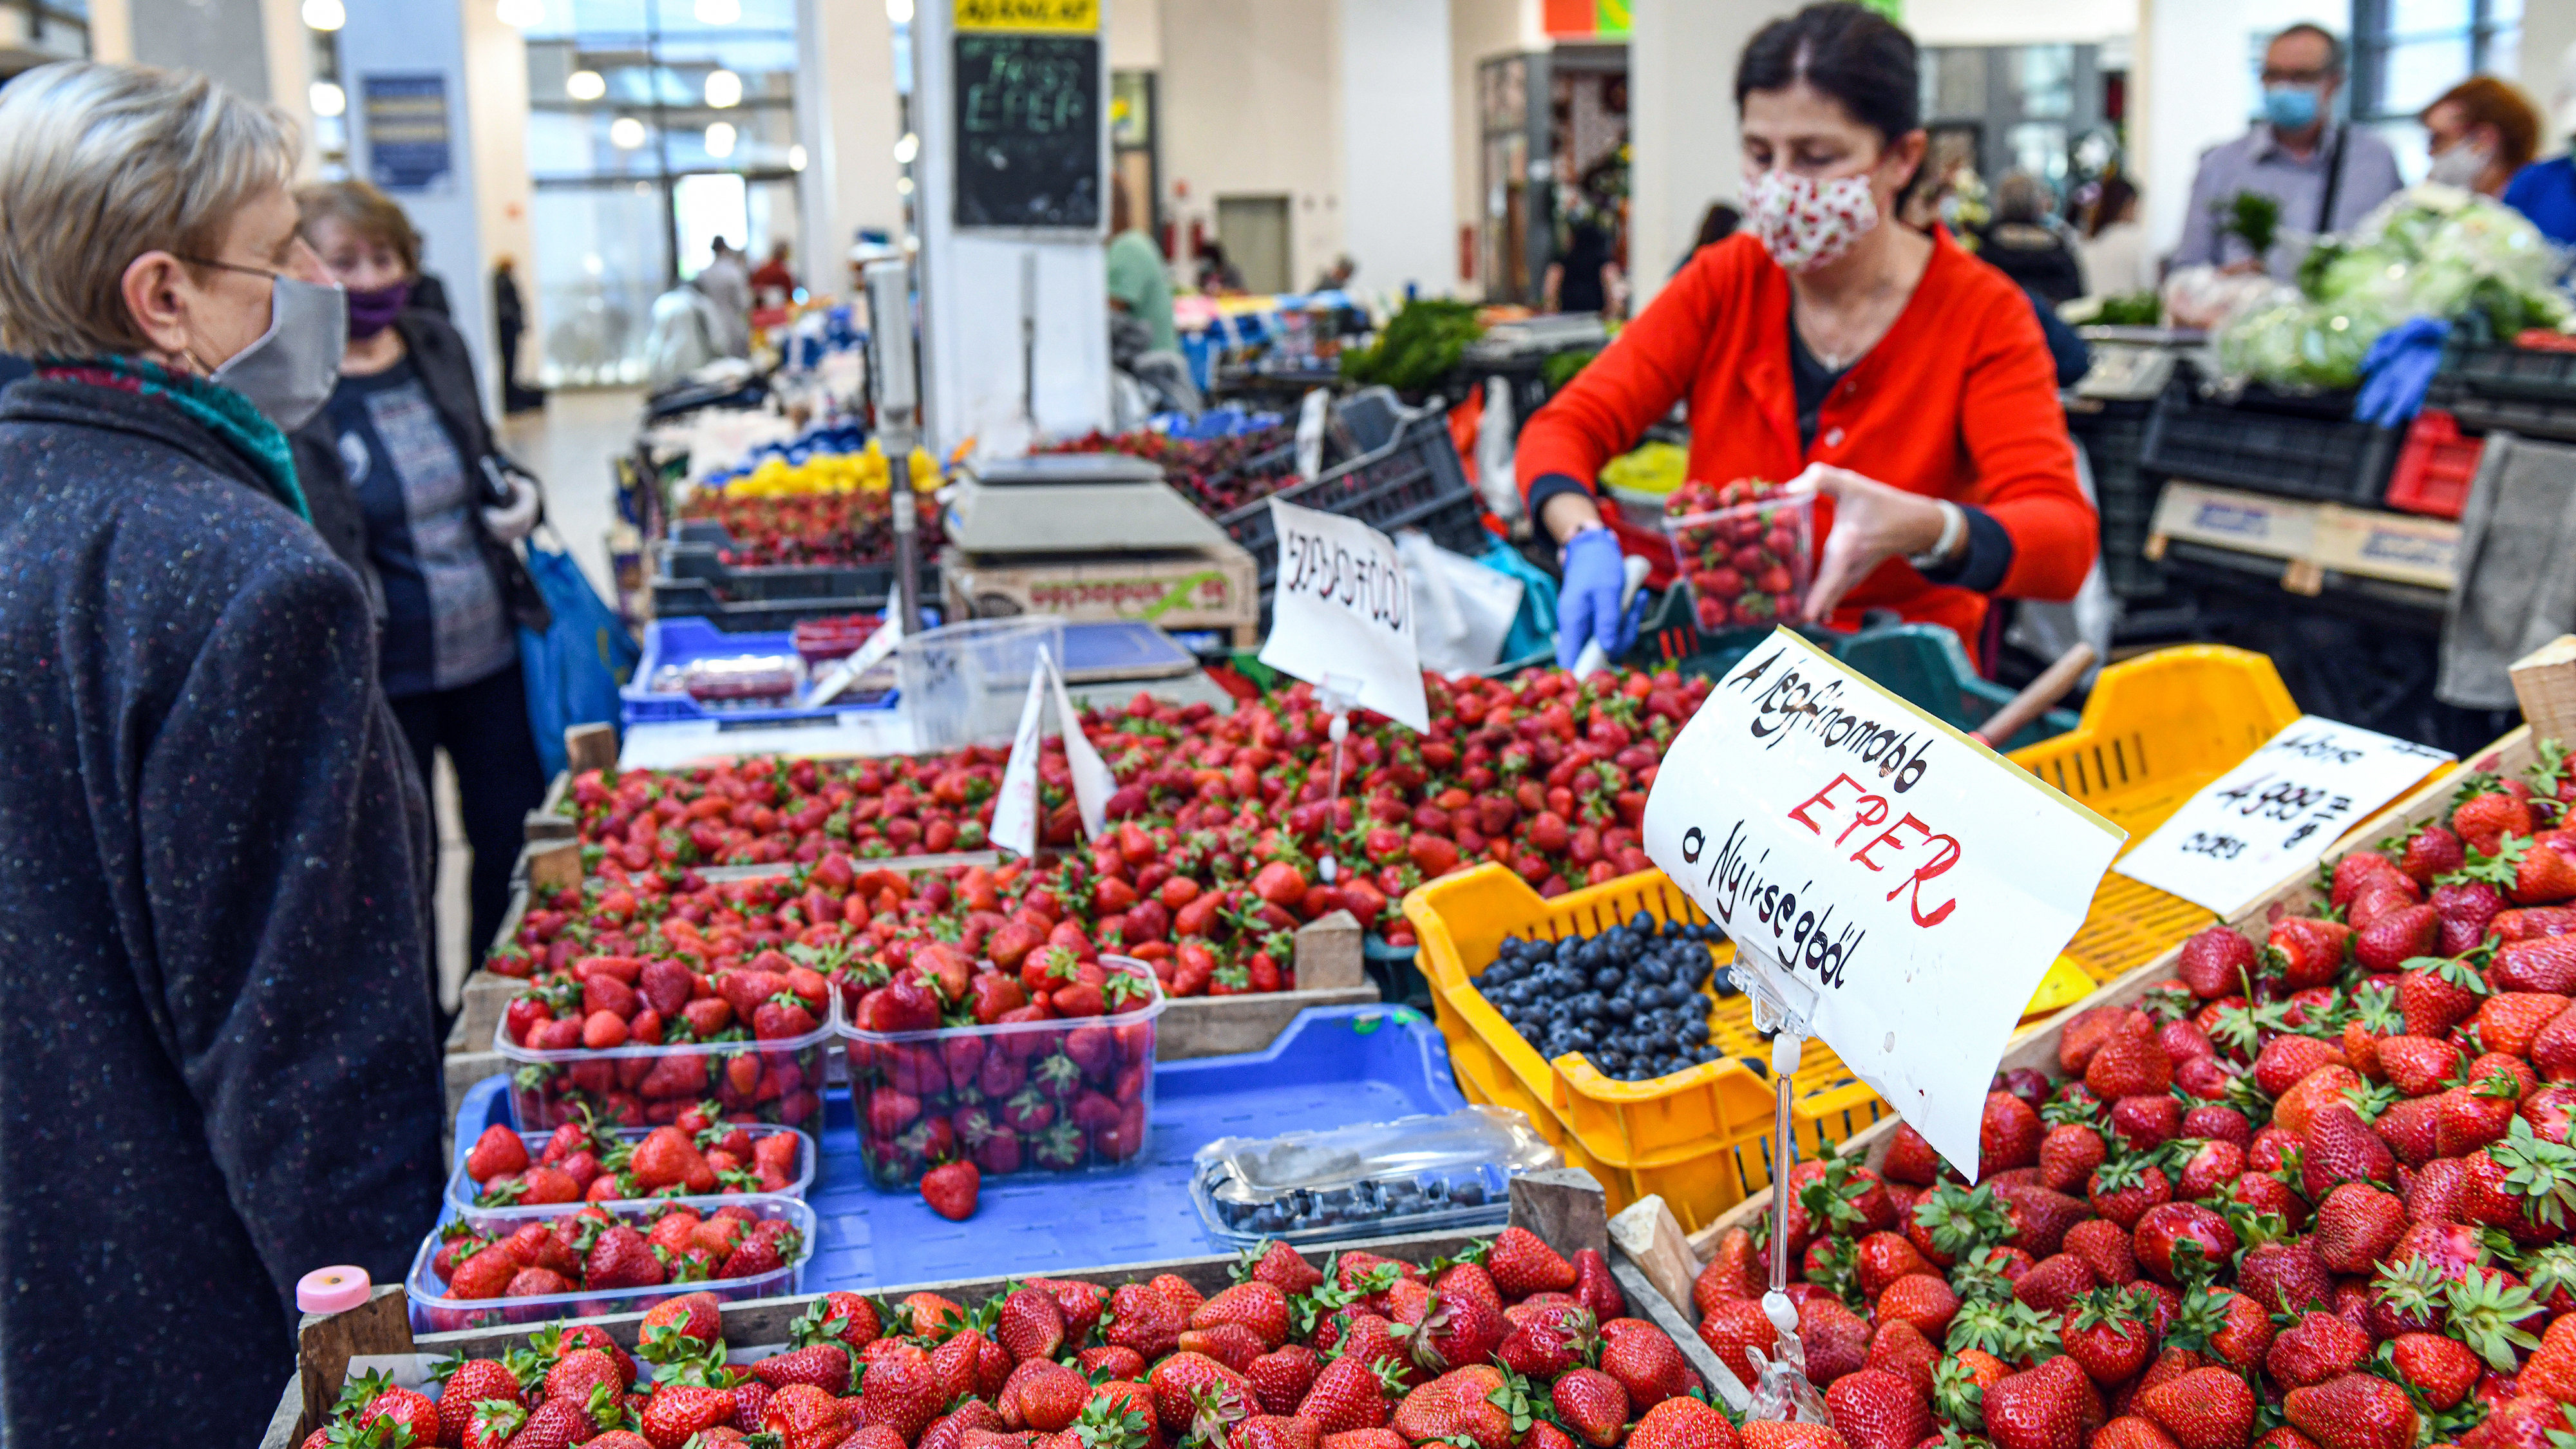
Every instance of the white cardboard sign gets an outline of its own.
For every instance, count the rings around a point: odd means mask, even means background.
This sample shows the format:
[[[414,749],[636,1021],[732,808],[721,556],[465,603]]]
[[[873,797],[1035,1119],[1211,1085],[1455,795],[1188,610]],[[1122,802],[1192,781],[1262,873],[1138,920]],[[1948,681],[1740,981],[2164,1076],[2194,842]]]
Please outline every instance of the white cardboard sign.
[[[995,845],[1025,857],[1035,855],[1040,814],[1039,765],[1046,702],[1051,692],[1057,708],[1078,807],[1087,836],[1096,840],[1105,832],[1105,805],[1116,788],[1114,775],[1083,732],[1061,672],[1045,646],[1041,645],[997,798],[996,811],[989,837]]]
[[[1668,749],[1644,811],[1645,852],[1729,934],[1748,963],[1839,1057],[1963,1172],[1976,1176],[1982,1108],[2002,1050],[2052,961],[2077,928],[2125,832],[1960,733],[1847,669],[1783,628],[1727,674]]]
[[[1278,560],[1272,629],[1259,657],[1262,664],[1311,683],[1353,690],[1355,703],[1425,733],[1429,723],[1409,582],[1392,539],[1363,523],[1272,499],[1271,505]]]
[[[2280,881],[2318,860],[2344,832],[2452,757],[2435,749],[2317,717],[2304,715],[2237,766],[2196,794],[2114,867],[2119,873],[2231,917]]]

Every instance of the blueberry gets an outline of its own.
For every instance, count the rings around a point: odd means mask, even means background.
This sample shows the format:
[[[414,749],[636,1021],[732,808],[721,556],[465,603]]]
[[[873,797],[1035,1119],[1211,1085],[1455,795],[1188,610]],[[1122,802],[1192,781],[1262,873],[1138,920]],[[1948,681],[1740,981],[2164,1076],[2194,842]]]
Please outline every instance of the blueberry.
[[[1486,1201],[1486,1190],[1482,1183],[1471,1179],[1461,1181],[1452,1188],[1451,1195],[1452,1200],[1462,1205],[1477,1205]]]
[[[1640,935],[1651,936],[1657,933],[1660,923],[1648,912],[1640,909],[1627,923],[1628,929]]]

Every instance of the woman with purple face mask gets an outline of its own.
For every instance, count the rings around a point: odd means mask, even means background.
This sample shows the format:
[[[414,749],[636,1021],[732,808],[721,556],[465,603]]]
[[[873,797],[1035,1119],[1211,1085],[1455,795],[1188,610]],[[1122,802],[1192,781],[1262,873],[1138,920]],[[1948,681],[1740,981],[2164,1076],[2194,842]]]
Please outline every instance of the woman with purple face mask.
[[[406,306],[419,272],[420,240],[401,208],[368,183],[351,181],[306,187],[297,196],[302,234],[347,294],[348,327],[340,381],[320,413],[298,433],[299,456],[325,455],[344,479],[365,524],[366,556],[381,583],[380,678],[426,786],[436,753],[445,750],[457,776],[465,836],[473,852],[468,959],[480,957],[507,908],[508,880],[526,813],[541,801],[545,783],[529,721],[518,657],[518,629],[546,627],[546,609],[513,546],[535,526],[541,508],[533,485],[503,469],[465,343],[444,318]]]
[[[2098,552],[2097,521],[2079,486],[2050,354],[2024,292],[1935,227],[1927,234],[1902,223],[1898,206],[1925,158],[1915,43],[1895,24],[1858,3],[1819,3],[1765,26],[1748,44],[1737,69],[1744,221],[1734,238],[1699,250],[1616,341],[1522,428],[1514,457],[1531,518],[1563,549],[1560,660],[1595,638],[1615,657],[1634,635],[1619,606],[1623,550],[1671,559],[1661,539],[1639,538],[1599,505],[1597,475],[1682,400],[1691,429],[1687,477],[1713,485],[1761,478],[1817,495],[1818,552],[1803,621],[1850,629],[1870,607],[1949,627],[1980,654],[1990,598],[2070,599]],[[1722,567],[1691,578],[1703,602],[1722,596],[1734,628],[1780,619],[1784,601]]]

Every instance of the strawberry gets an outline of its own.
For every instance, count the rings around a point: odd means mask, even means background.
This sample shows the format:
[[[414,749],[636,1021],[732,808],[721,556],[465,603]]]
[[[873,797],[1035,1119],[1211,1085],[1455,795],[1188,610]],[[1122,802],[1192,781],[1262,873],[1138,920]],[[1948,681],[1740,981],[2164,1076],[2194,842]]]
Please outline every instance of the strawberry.
[[[2172,1199],[2171,1185],[2163,1171],[2143,1156],[2127,1156],[2094,1172],[2086,1185],[2087,1197],[2095,1212],[2121,1226],[2134,1229],[2147,1210]]]
[[[1914,1128],[1901,1122],[1890,1140],[1886,1157],[1879,1171],[1889,1182],[1930,1187],[1942,1174],[1944,1165],[1936,1152]]]
[[[2484,1368],[2476,1354],[2457,1340],[2433,1333],[2403,1333],[2389,1342],[2390,1363],[2402,1384],[2414,1387],[2435,1411],[2447,1411],[2466,1399]]]
[[[2355,1372],[2316,1386],[2291,1389],[2283,1399],[2283,1411],[2291,1424],[2311,1437],[2324,1449],[2413,1449],[2417,1439],[2418,1415],[2402,1390],[2383,1379]]]
[[[1392,1429],[1415,1443],[1436,1439],[1459,1441],[1479,1449],[1510,1449],[1519,1434],[1525,1433],[1530,1416],[1525,1402],[1499,1369],[1484,1364],[1457,1369],[1410,1392],[1390,1420]]]
[[[1565,1292],[1577,1286],[1574,1266],[1530,1231],[1517,1227],[1506,1227],[1487,1248],[1483,1265],[1506,1297],[1517,1299],[1542,1291]]]
[[[2014,1281],[2012,1292],[2016,1299],[2045,1315],[2056,1315],[2097,1286],[2090,1268],[2079,1258],[2061,1251],[2035,1264]]]
[[[2035,1164],[2044,1132],[2036,1110],[2010,1092],[1992,1091],[1987,1096],[1980,1124],[1979,1163],[1988,1174]]]
[[[2138,1393],[2133,1401],[2136,1409],[2171,1433],[2182,1449],[2242,1449],[2250,1436],[2255,1406],[2254,1395],[2242,1378],[2221,1368],[2198,1368]]]
[[[1603,1346],[1598,1367],[1621,1384],[1633,1407],[1640,1410],[1690,1391],[1696,1381],[1677,1345],[1658,1327],[1639,1319],[1615,1319],[1599,1325]]]
[[[439,1365],[445,1377],[438,1401],[437,1443],[448,1445],[459,1445],[478,1405],[490,1400],[516,1405],[521,1402],[522,1388],[515,1374],[502,1362],[490,1359],[476,1359]]]
[[[2317,1112],[2305,1131],[2300,1160],[2301,1184],[2310,1201],[2322,1200],[2334,1185],[2345,1182],[2394,1183],[2396,1162],[2386,1143],[2348,1106],[2339,1101]]]
[[[1320,1449],[1321,1436],[1312,1420],[1264,1414],[1251,1416],[1235,1426],[1229,1440],[1229,1449]],[[1087,1449],[1086,1441],[1075,1439],[1070,1449]]]
[[[1066,1341],[1064,1315],[1054,1296],[1042,1288],[1023,1287],[1006,1295],[997,1310],[992,1335],[1016,1363],[1033,1358],[1054,1359],[1061,1353]]]
[[[2031,1370],[2002,1377],[1984,1389],[1982,1407],[1987,1436],[1998,1449],[2076,1449],[2082,1445],[2088,1408],[2098,1416],[2099,1402],[2089,1380],[2075,1360],[2061,1355],[2050,1357]]]
[[[1496,1358],[1507,1367],[1534,1380],[1549,1380],[1573,1367],[1592,1361],[1600,1346],[1596,1318],[1579,1304],[1519,1304],[1505,1313],[1512,1329],[1496,1351]]]
[[[2103,1043],[2085,1067],[2084,1082],[2087,1088],[2104,1100],[2163,1093],[2172,1083],[2173,1061],[2161,1043],[2153,1036],[2120,1034]]]
[[[1176,1352],[1154,1364],[1147,1377],[1159,1421],[1169,1433],[1219,1442],[1229,1426],[1254,1413],[1258,1399],[1247,1379],[1202,1353]],[[1504,1449],[1498,1443],[1484,1449]]]
[[[2214,1211],[2195,1203],[2168,1202],[2151,1208],[2142,1215],[2134,1230],[2134,1250],[2138,1265],[2164,1283],[2179,1283],[2186,1273],[2200,1271],[2200,1265],[2227,1261],[2237,1249],[2238,1238],[2223,1218]]]
[[[909,1442],[919,1436],[950,1400],[941,1373],[927,1354],[910,1344],[896,1343],[898,1351],[871,1359],[861,1379],[857,1414],[862,1422],[889,1426]]]
[[[1627,1306],[1624,1293],[1617,1284],[1602,1252],[1586,1247],[1577,1251],[1573,1259],[1577,1274],[1574,1296],[1601,1321],[1610,1321],[1626,1316]]]
[[[2310,1311],[2277,1335],[2265,1359],[2265,1369],[2274,1382],[2285,1387],[2303,1387],[2322,1383],[2358,1368],[2373,1348],[2371,1337],[2365,1330],[2331,1313]]]
[[[790,1384],[807,1384],[820,1388],[837,1397],[848,1392],[852,1381],[853,1361],[849,1351],[839,1343],[827,1341],[812,1344],[757,1361],[750,1366],[753,1375],[776,1390]]]
[[[1600,1449],[1608,1449],[1618,1443],[1628,1419],[1628,1394],[1616,1379],[1595,1369],[1576,1368],[1557,1378],[1549,1397],[1558,1421],[1579,1439]]]
[[[1243,1262],[1234,1273],[1237,1280],[1253,1279],[1268,1282],[1290,1296],[1306,1293],[1324,1281],[1323,1275],[1304,1259],[1294,1247],[1283,1241],[1270,1240],[1245,1252]]]
[[[1256,1357],[1244,1371],[1263,1410],[1271,1414],[1294,1414],[1315,1380],[1322,1358],[1314,1349],[1292,1343]]]
[[[1824,1425],[1799,1422],[1754,1420],[1744,1426],[1739,1438],[1742,1449],[1851,1449],[1849,1443],[1836,1430]]]
[[[2115,1385],[2134,1377],[2145,1365],[2152,1343],[2151,1332],[2141,1311],[2144,1299],[2128,1290],[2107,1288],[2093,1289],[2078,1299],[2060,1334],[2065,1350],[2097,1385]]]
[[[2063,1249],[2084,1260],[2099,1281],[2116,1288],[2135,1283],[2138,1275],[2129,1232],[2108,1220],[2096,1219],[2078,1223],[2069,1228],[2062,1243]]]
[[[1255,1280],[1229,1286],[1201,1303],[1188,1319],[1188,1327],[1202,1330],[1230,1324],[1249,1330],[1262,1345],[1262,1352],[1277,1348],[1289,1340],[1291,1305],[1287,1294],[1269,1282]]]
[[[2437,877],[2458,870],[2466,859],[2461,839],[2445,825],[2429,823],[2416,829],[2406,840],[2398,865],[2402,872],[2419,883],[2429,887]]]
[[[1908,1381],[1920,1392],[1928,1395],[1934,1386],[1935,1372],[1940,1357],[1929,1338],[1911,1323],[1900,1319],[1881,1322],[1873,1336],[1865,1366],[1894,1374]]]
[[[2494,787],[2493,776],[2472,775],[2462,784],[2448,826],[2470,850],[2494,856],[2505,834],[2528,836],[2534,831],[2529,803]]]
[[[1628,1435],[1628,1449],[1739,1449],[1738,1433],[1726,1416],[1700,1399],[1685,1397],[1662,1401],[1642,1414]]]
[[[2111,1420],[2090,1439],[2088,1449],[2179,1449],[2174,1440],[2160,1425],[2140,1415],[2128,1414]],[[2312,1449],[2312,1446],[2275,1445],[2258,1440],[2258,1449]]]
[[[2291,992],[2302,991],[2329,983],[2341,973],[2354,931],[2345,923],[2310,917],[2292,917],[2276,923],[2269,934],[2264,960]]]
[[[793,1384],[774,1391],[760,1410],[760,1431],[776,1437],[783,1449],[832,1449],[844,1436],[839,1402],[825,1391],[809,1384]]]
[[[2435,887],[2430,900],[2442,922],[2438,956],[2455,958],[2476,948],[2485,940],[2491,920],[2505,907],[2505,899],[2495,884],[2485,880],[2467,879],[2454,875]]]
[[[525,1143],[517,1132],[505,1126],[495,1124],[485,1129],[466,1154],[467,1175],[479,1184],[500,1176],[522,1172],[530,1165]]]
[[[1899,1277],[1880,1294],[1874,1306],[1876,1317],[1882,1324],[1900,1322],[1909,1323],[1928,1339],[1944,1336],[1960,1305],[1960,1299],[1948,1282],[1934,1272],[1927,1271]]]
[[[2482,1002],[2473,1018],[2484,1049],[2527,1058],[2541,1030],[2570,1006],[2570,997],[2551,993],[2499,991]]]
[[[952,1221],[963,1221],[975,1212],[982,1173],[972,1161],[952,1161],[932,1168],[923,1175],[920,1182],[921,1195],[932,1210]]]
[[[1327,1435],[1384,1425],[1390,1412],[1390,1396],[1404,1391],[1392,1357],[1380,1359],[1347,1354],[1324,1361],[1295,1409],[1296,1415],[1318,1421]]]
[[[2180,949],[2175,973],[2198,999],[2207,1001],[2244,991],[2257,966],[2257,952],[2251,941],[2240,933],[2224,925],[2213,925],[2186,939]]]
[[[1853,1449],[1914,1449],[1933,1429],[1926,1396],[1906,1379],[1865,1367],[1839,1377],[1824,1392],[1835,1427]]]

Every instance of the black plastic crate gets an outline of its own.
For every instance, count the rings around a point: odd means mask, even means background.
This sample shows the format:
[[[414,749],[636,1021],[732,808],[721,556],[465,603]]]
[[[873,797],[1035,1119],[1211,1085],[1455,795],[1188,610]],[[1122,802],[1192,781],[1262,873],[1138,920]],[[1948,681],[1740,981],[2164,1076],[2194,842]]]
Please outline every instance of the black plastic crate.
[[[2099,520],[2100,555],[2107,587],[2120,599],[2161,596],[2167,586],[2160,566],[2142,556],[2159,494],[2160,480],[2141,466],[2151,408],[2146,404],[2111,404],[2092,412],[2069,412],[2070,433],[2085,451],[2095,490]]]
[[[2398,431],[2305,411],[2268,411],[2259,406],[2227,406],[2201,400],[2183,387],[2164,393],[2148,417],[2139,465],[2146,475],[2159,481],[2168,477],[2301,499],[2375,507],[2384,492],[2401,437]]]
[[[802,620],[854,613],[882,613],[893,592],[893,567],[887,564],[842,567],[816,566],[733,567],[722,563],[713,545],[680,543],[664,546],[662,566],[652,583],[656,617],[701,616],[728,632],[785,630]],[[933,602],[941,596],[936,565],[924,562],[920,570],[920,597]]]
[[[2576,441],[2576,353],[2517,347],[2501,343],[2452,342],[2447,348],[2427,401],[2433,406],[2448,408],[2464,430],[2474,433],[2501,431],[2563,441]]]
[[[1435,411],[1405,418],[1385,447],[1331,468],[1310,482],[1292,486],[1218,518],[1230,538],[1256,557],[1262,594],[1267,598],[1275,581],[1277,554],[1270,504],[1275,499],[1361,521],[1388,534],[1405,527],[1420,528],[1441,546],[1472,557],[1484,551],[1481,497],[1466,477],[1443,414]]]

